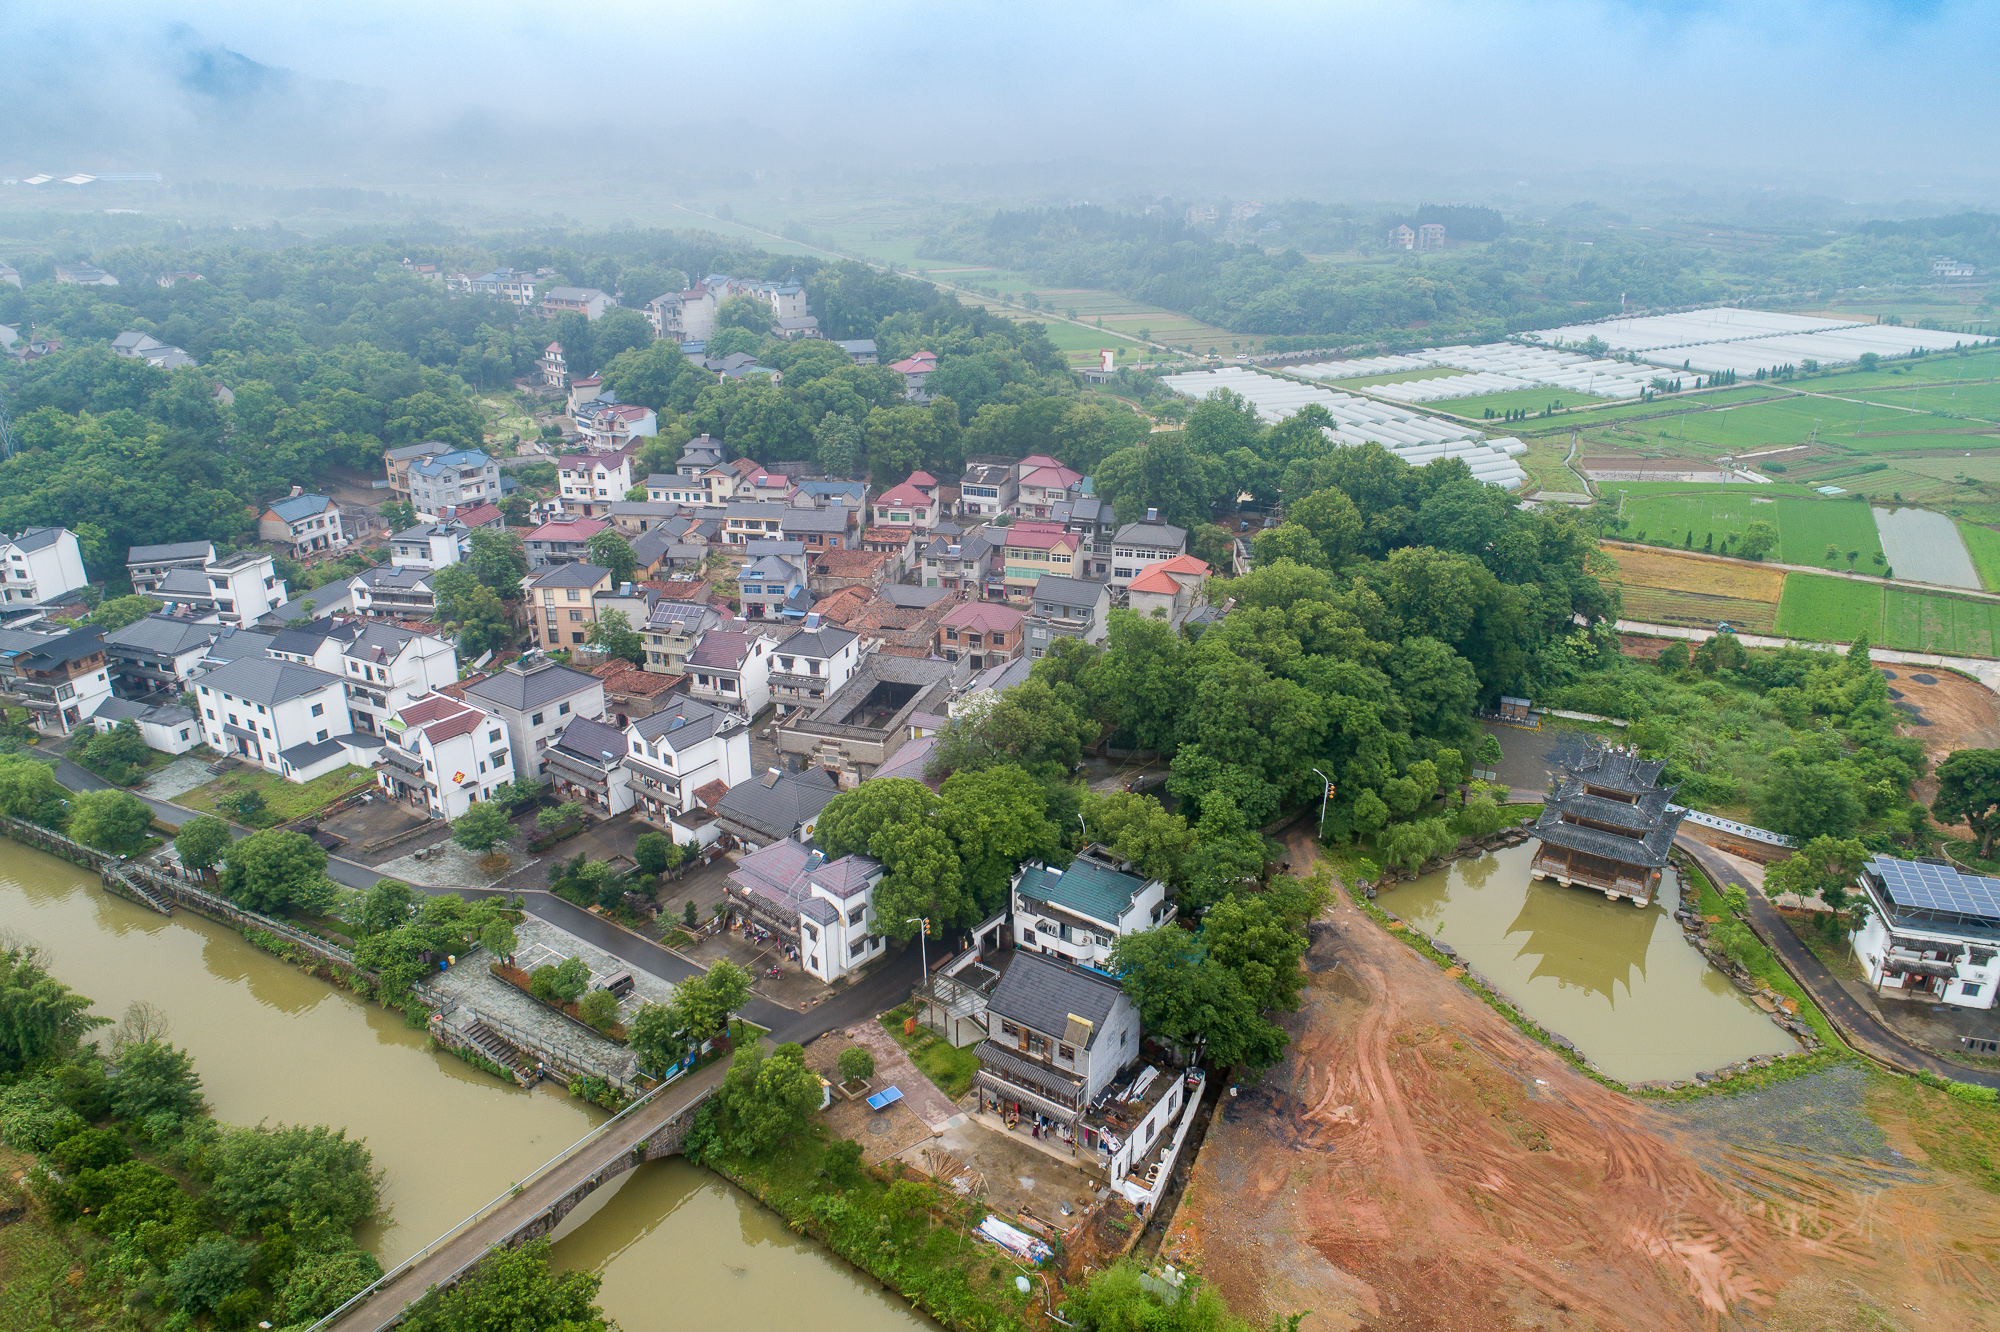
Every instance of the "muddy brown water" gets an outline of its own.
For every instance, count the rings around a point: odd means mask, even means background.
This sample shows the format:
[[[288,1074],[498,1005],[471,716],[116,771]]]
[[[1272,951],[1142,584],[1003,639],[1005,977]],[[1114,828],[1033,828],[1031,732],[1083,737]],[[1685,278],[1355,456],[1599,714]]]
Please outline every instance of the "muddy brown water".
[[[526,1092],[425,1046],[425,1037],[394,1014],[314,979],[249,946],[235,932],[184,911],[168,919],[105,893],[92,876],[65,862],[0,840],[0,931],[49,949],[55,973],[115,1020],[131,1000],[148,999],[169,1014],[172,1040],[193,1052],[213,1113],[229,1124],[325,1122],[366,1140],[383,1175],[386,1219],[363,1229],[360,1239],[387,1267],[418,1249],[592,1129],[604,1113],[547,1086]],[[787,1230],[780,1220],[710,1173],[674,1159],[646,1166],[589,1199],[559,1230],[553,1256],[559,1266],[603,1273],[602,1304],[627,1332],[736,1332],[744,1326],[781,1324],[809,1308],[815,1325],[841,1332],[935,1326],[854,1269]]]
[[[1508,994],[1526,1015],[1566,1038],[1610,1076],[1625,1082],[1682,1078],[1754,1055],[1796,1050],[1798,1045],[1688,944],[1670,914],[1678,902],[1678,884],[1670,870],[1661,895],[1647,908],[1607,900],[1600,894],[1528,878],[1533,846],[1529,844],[1454,863],[1446,869],[1382,891],[1379,904],[1454,948],[1461,959]]]

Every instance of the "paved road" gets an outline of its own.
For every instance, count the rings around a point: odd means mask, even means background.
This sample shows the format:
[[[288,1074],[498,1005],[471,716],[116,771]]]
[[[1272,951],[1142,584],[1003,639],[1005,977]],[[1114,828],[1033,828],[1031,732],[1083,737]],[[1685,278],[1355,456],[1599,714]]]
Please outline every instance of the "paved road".
[[[431,1287],[452,1281],[496,1245],[504,1242],[607,1166],[625,1156],[675,1116],[712,1090],[726,1074],[728,1063],[718,1061],[673,1084],[589,1144],[535,1180],[520,1193],[406,1271],[331,1326],[339,1332],[379,1332],[399,1320],[408,1304],[423,1296]]]
[[[1876,1020],[1840,984],[1794,933],[1762,892],[1714,849],[1686,835],[1678,835],[1675,844],[1694,858],[1715,884],[1743,887],[1753,928],[1773,948],[1790,974],[1805,988],[1822,1011],[1852,1045],[1876,1059],[1897,1068],[1926,1071],[1955,1080],[2000,1089],[2000,1075],[1953,1064],[1921,1050]]]

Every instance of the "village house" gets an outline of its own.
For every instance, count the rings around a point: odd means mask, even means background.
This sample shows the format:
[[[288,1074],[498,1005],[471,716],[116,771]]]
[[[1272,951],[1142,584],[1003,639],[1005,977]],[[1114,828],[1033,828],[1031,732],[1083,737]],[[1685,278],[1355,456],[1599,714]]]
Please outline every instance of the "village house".
[[[706,505],[712,502],[710,492],[699,476],[690,477],[675,473],[652,473],[645,479],[648,501],[657,504],[690,505]]]
[[[541,753],[545,771],[551,780],[554,794],[561,801],[577,803],[608,817],[632,809],[631,770],[623,763],[629,746],[624,731],[607,720],[571,718]]]
[[[199,673],[220,630],[220,625],[151,613],[130,624],[103,635],[114,688],[128,698],[144,698],[155,695],[177,695],[188,691],[189,682]]]
[[[290,496],[273,501],[258,519],[258,540],[287,547],[285,553],[298,560],[317,552],[345,545],[339,506],[327,496],[303,493],[300,487],[294,487]]]
[[[324,645],[316,648],[310,665],[344,676],[352,729],[359,735],[382,734],[390,717],[426,694],[455,684],[458,675],[455,645],[440,636],[384,624],[348,624],[340,634],[328,634]],[[272,652],[277,653],[286,640],[284,630],[273,638]]]
[[[424,570],[435,570],[459,563],[470,550],[470,530],[464,522],[453,518],[436,522],[422,523],[393,535],[389,542],[391,562],[394,567]]]
[[[160,602],[164,613],[233,624],[251,625],[287,598],[285,584],[276,574],[273,555],[251,550],[215,558],[211,550],[208,560],[198,569],[177,561],[168,565],[142,589],[135,579],[135,590]]]
[[[1023,654],[1025,637],[1020,630],[1025,617],[1021,611],[1002,604],[966,600],[952,607],[939,624],[935,653],[948,661],[965,661],[974,672],[1002,664]]]
[[[550,391],[559,393],[566,389],[569,378],[566,356],[559,341],[550,341],[538,361],[541,382],[542,396],[549,396]]]
[[[787,507],[780,521],[783,538],[816,550],[839,550],[850,545],[857,526],[858,512],[843,506],[820,509]]]
[[[725,544],[740,545],[750,541],[781,540],[786,516],[794,511],[782,503],[737,500],[728,502],[724,508],[723,539]]]
[[[980,1066],[974,1077],[981,1112],[1011,1127],[1025,1119],[1074,1147],[1084,1113],[1140,1056],[1142,1036],[1138,1011],[1116,982],[1105,975],[1042,954],[1017,951],[987,999],[988,1038],[975,1047]]]
[[[496,461],[478,449],[462,449],[408,460],[409,501],[420,520],[436,522],[452,510],[499,502],[502,497],[500,469]]]
[[[140,360],[154,367],[168,370],[197,364],[194,358],[179,347],[164,343],[141,332],[125,331],[112,341],[113,354],[124,358]]]
[[[913,528],[927,531],[937,525],[940,517],[935,478],[919,470],[902,483],[877,497],[873,503],[874,527]]]
[[[1107,577],[1117,521],[1113,507],[1093,495],[1074,493],[1068,498],[1055,504],[1051,509],[1050,520],[1061,523],[1065,530],[1077,534],[1081,541],[1079,563],[1088,562],[1082,576],[1100,579]]]
[[[462,817],[475,802],[494,799],[496,790],[513,781],[510,751],[502,719],[469,702],[432,692],[412,701],[389,718],[376,770],[381,787],[393,797],[450,822]]]
[[[747,629],[715,628],[705,631],[697,645],[685,656],[684,669],[689,677],[689,693],[692,698],[741,713],[746,719],[756,717],[770,702],[769,679],[773,640],[762,632]]]
[[[383,455],[386,475],[394,502],[413,503],[408,469],[413,462],[454,452],[454,447],[436,440],[386,449]]]
[[[454,273],[445,275],[443,281],[447,291],[454,294],[486,295],[525,308],[535,303],[539,274],[508,268],[499,268],[478,274]]]
[[[716,840],[717,826],[702,802],[703,794],[750,779],[750,725],[733,712],[695,699],[675,697],[668,706],[625,727],[625,759],[634,810],[643,820],[673,835],[674,841],[705,846]]]
[[[19,696],[39,730],[66,736],[87,723],[104,701],[113,696],[105,632],[95,628],[80,628],[53,635],[23,635],[26,643],[10,657],[8,688]]]
[[[1057,459],[1037,453],[1021,460],[1015,467],[1018,491],[1011,510],[1016,516],[1032,518],[1049,518],[1056,506],[1070,497],[1071,490],[1083,481],[1081,474],[1063,466]]]
[[[1856,884],[1871,907],[1861,928],[1852,934],[1852,946],[1877,997],[1991,1010],[2000,987],[2000,879],[1968,872],[1945,860],[1927,857],[1910,862],[1878,854],[1862,870]]]
[[[811,553],[809,589],[817,599],[844,588],[858,586],[871,592],[882,587],[889,577],[894,561],[890,555],[881,552],[852,549],[829,549]]]
[[[611,570],[586,563],[550,564],[523,577],[524,604],[527,611],[531,640],[550,649],[579,646],[588,642],[591,629],[596,621],[596,596],[612,587]]]
[[[103,700],[88,721],[99,733],[109,733],[121,722],[130,720],[145,744],[151,749],[174,755],[184,754],[203,743],[199,725],[193,711],[175,704],[138,702],[113,696]]]
[[[944,716],[954,682],[962,668],[953,663],[877,652],[863,657],[850,680],[817,705],[803,705],[780,725],[775,734],[780,752],[796,756],[800,762],[832,771],[844,790],[872,776],[912,735],[912,717],[918,714]]]
[[[14,535],[0,534],[0,608],[10,611],[17,606],[47,606],[64,602],[87,586],[88,580],[77,537],[65,527],[29,527]]]
[[[886,874],[879,861],[852,855],[828,863],[822,854],[790,841],[779,841],[743,857],[729,876],[729,901],[743,913],[797,948],[802,969],[824,983],[842,979],[884,955],[887,944],[874,919],[873,893]]]
[[[607,517],[612,504],[624,501],[626,495],[632,488],[632,453],[628,451],[565,456],[558,460],[559,493],[565,512],[579,512],[584,518]]]
[[[1177,628],[1193,612],[1206,604],[1206,585],[1212,571],[1206,563],[1190,555],[1180,555],[1168,560],[1144,566],[1127,586],[1128,607],[1141,616],[1166,620]]]
[[[795,541],[752,541],[741,547],[746,559],[737,574],[739,616],[744,620],[799,621],[810,610],[813,600],[809,589],[810,559],[804,546]]]
[[[602,679],[542,657],[509,663],[487,678],[465,686],[464,692],[469,701],[499,715],[506,724],[515,774],[539,779],[544,773],[543,752],[573,718],[602,719],[607,701]]]
[[[678,676],[688,674],[686,660],[703,633],[721,623],[722,613],[706,601],[692,602],[663,598],[653,606],[641,631],[646,645],[647,659],[644,666],[645,671]]]
[[[823,625],[817,615],[808,614],[803,626],[778,641],[773,650],[768,678],[772,701],[780,718],[823,699],[848,681],[859,662],[858,635],[845,629]]]
[[[879,355],[877,346],[873,339],[838,340],[834,344],[849,356],[853,364],[860,366],[879,365]]]
[[[899,579],[916,565],[917,553],[925,538],[923,533],[913,527],[869,527],[860,534],[859,547],[864,551],[889,555],[891,562],[887,578],[892,581]]]
[[[541,299],[540,312],[544,318],[553,319],[565,313],[579,313],[589,320],[596,320],[602,317],[606,310],[618,304],[615,299],[599,289],[561,286],[547,288]]]
[[[959,510],[962,515],[984,521],[1012,511],[1019,494],[1019,481],[1016,469],[1019,460],[994,456],[976,456],[968,459],[961,481]]]
[[[54,270],[57,284],[74,285],[118,286],[119,282],[116,277],[102,269],[88,263],[79,262],[68,264],[56,264]]]
[[[752,849],[788,839],[803,844],[811,843],[820,811],[838,795],[840,788],[828,772],[810,768],[794,774],[772,768],[734,783],[714,805],[719,828]]]
[[[524,539],[524,548],[529,569],[536,570],[554,564],[579,562],[588,558],[588,542],[595,535],[610,528],[609,521],[599,518],[562,518],[549,521],[529,531]]]
[[[577,430],[587,448],[600,451],[636,448],[636,441],[657,436],[658,430],[657,414],[652,408],[641,405],[617,402],[614,395],[606,393],[576,407],[571,415]]]
[[[300,783],[352,762],[371,765],[381,741],[353,735],[345,694],[345,683],[340,676],[291,661],[266,656],[241,658],[209,669],[198,678],[194,688],[208,747]]]
[[[991,528],[973,532],[953,541],[941,535],[933,537],[923,552],[922,563],[923,584],[978,598],[985,595],[996,549],[994,539],[1004,539],[1005,529]]]
[[[129,547],[127,564],[128,578],[136,593],[146,593],[161,585],[168,573],[176,570],[202,570],[216,559],[213,543],[205,541],[186,542]]]
[[[929,401],[927,388],[928,378],[937,369],[937,356],[929,351],[917,351],[904,360],[893,363],[890,368],[903,377],[907,399],[911,402],[921,404]]]
[[[1017,949],[1027,952],[1041,952],[1101,970],[1109,963],[1112,946],[1118,938],[1173,921],[1177,911],[1164,882],[1131,872],[1134,868],[1093,843],[1078,854],[1067,869],[1057,870],[1038,864],[1025,865],[1016,873],[1011,890],[1011,921]]]
[[[1050,576],[1073,578],[1079,573],[1077,557],[1081,539],[1052,523],[1023,521],[991,533],[993,539],[1003,541],[1001,579],[1008,594],[1020,597],[1030,594],[1043,578]]]
[[[436,595],[432,580],[436,571],[420,564],[393,564],[372,566],[352,578],[347,585],[348,601],[355,613],[368,617],[428,620],[436,613]]]
[[[1118,528],[1112,539],[1112,564],[1109,581],[1113,590],[1123,590],[1145,566],[1170,560],[1186,553],[1187,534],[1185,529],[1159,522],[1157,509],[1148,509],[1144,522],[1128,523]]]
[[[800,481],[793,489],[788,501],[793,507],[824,510],[832,508],[845,508],[855,513],[857,525],[865,520],[867,487],[865,482],[822,478],[808,478]]]
[[[1065,577],[1045,576],[1034,585],[1031,614],[1026,624],[1029,658],[1040,659],[1057,638],[1076,638],[1090,644],[1100,644],[1106,639],[1110,596],[1107,585]]]

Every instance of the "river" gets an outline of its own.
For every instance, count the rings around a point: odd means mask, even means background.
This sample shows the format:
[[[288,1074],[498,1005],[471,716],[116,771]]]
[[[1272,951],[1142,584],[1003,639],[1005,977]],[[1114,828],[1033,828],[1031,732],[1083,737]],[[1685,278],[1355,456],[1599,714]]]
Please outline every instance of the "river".
[[[1466,963],[1498,985],[1529,1017],[1568,1039],[1610,1076],[1625,1082],[1681,1078],[1755,1055],[1797,1050],[1797,1044],[1687,943],[1670,913],[1678,904],[1678,882],[1670,869],[1656,902],[1644,909],[1582,889],[1529,880],[1532,843],[1453,863],[1445,869],[1383,890],[1379,904],[1453,947]]]
[[[150,1000],[169,1015],[172,1040],[191,1051],[216,1117],[231,1124],[325,1122],[366,1140],[383,1172],[386,1221],[365,1228],[360,1239],[388,1267],[416,1250],[589,1131],[604,1113],[545,1086],[526,1092],[425,1046],[425,1033],[407,1028],[399,1016],[302,973],[252,947],[231,930],[183,910],[170,920],[106,893],[84,870],[11,842],[0,842],[0,929],[47,948],[55,974],[115,1020],[132,1000]],[[837,1332],[870,1332],[932,1326],[869,1279],[790,1232],[776,1218],[710,1173],[676,1160],[646,1166],[588,1201],[557,1232],[556,1264],[602,1272],[604,1308],[628,1332],[737,1332],[749,1318],[770,1325],[809,1309],[816,1325]]]

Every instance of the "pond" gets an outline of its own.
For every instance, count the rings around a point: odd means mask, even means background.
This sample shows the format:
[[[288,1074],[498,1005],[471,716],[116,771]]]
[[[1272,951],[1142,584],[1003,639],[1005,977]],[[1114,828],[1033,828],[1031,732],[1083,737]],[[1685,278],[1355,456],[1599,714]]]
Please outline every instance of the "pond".
[[[1888,508],[1876,507],[1872,511],[1887,563],[1894,576],[1938,585],[1980,589],[1982,585],[1955,522],[1947,516],[1930,510],[1906,507]]]
[[[168,1014],[171,1039],[194,1053],[205,1096],[219,1119],[232,1124],[324,1122],[365,1140],[384,1175],[385,1221],[363,1228],[358,1237],[387,1267],[421,1247],[592,1129],[604,1113],[547,1085],[527,1092],[425,1045],[425,1033],[408,1028],[400,1015],[358,999],[253,948],[235,932],[182,910],[169,919],[104,892],[95,877],[68,863],[6,841],[0,860],[0,920],[9,934],[47,949],[57,977],[95,1001],[95,1011],[115,1019],[132,1000],[149,1000]],[[895,1332],[934,1325],[847,1264],[791,1233],[780,1220],[713,1175],[677,1159],[649,1165],[593,1196],[564,1222],[553,1251],[557,1266],[602,1272],[602,1304],[627,1332],[738,1332],[749,1320],[774,1326],[805,1314],[831,1332]]]
[[[1797,1044],[1687,943],[1670,913],[1678,903],[1678,882],[1670,869],[1653,904],[1642,909],[1589,891],[1529,879],[1533,843],[1470,859],[1382,891],[1379,904],[1453,948],[1461,959],[1504,991],[1525,1014],[1571,1042],[1609,1076],[1625,1082],[1680,1079],[1755,1055],[1797,1050]]]

